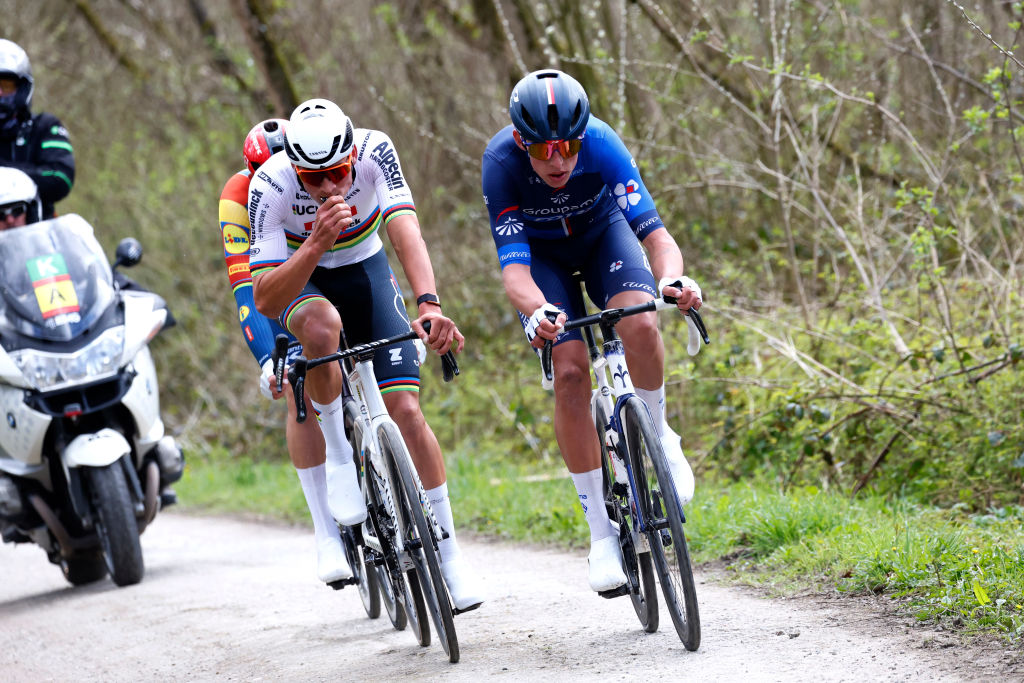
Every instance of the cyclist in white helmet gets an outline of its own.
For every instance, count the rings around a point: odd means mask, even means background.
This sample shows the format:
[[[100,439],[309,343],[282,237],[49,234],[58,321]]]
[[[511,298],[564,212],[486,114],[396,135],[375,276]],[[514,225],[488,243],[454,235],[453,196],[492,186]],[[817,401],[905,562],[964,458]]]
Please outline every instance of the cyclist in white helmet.
[[[302,343],[306,357],[325,356],[337,350],[342,324],[350,346],[400,334],[412,328],[429,348],[438,353],[461,350],[465,341],[454,322],[443,315],[429,255],[420,231],[415,206],[393,142],[384,132],[357,128],[334,102],[314,98],[297,106],[288,123],[284,152],[271,157],[250,182],[248,210],[253,236],[249,260],[256,310],[276,320]],[[462,611],[478,606],[484,600],[476,578],[469,570],[456,541],[442,453],[436,438],[422,414],[418,400],[419,366],[415,345],[410,341],[377,352],[373,367],[388,410],[402,432],[438,521],[449,535],[438,543],[442,573],[455,607]],[[305,388],[319,416],[326,444],[327,482],[330,511],[338,522],[351,526],[365,520],[366,508],[358,484],[352,450],[344,434],[341,371],[334,363],[309,371]],[[384,227],[413,291],[419,315],[411,322],[378,232]],[[429,335],[422,327],[429,320]]]

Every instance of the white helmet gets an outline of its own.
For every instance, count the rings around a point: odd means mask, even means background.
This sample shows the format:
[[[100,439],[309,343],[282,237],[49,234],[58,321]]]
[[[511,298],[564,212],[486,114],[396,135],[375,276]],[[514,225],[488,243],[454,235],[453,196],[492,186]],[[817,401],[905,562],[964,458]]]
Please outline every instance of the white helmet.
[[[29,116],[34,85],[29,59],[25,51],[18,44],[6,39],[0,39],[0,74],[12,76],[17,82],[17,88],[15,94],[0,97],[0,128],[10,130],[22,120]]]
[[[291,115],[285,137],[285,150],[290,161],[297,166],[309,169],[325,169],[345,159],[351,154],[354,140],[354,133],[351,121],[336,104],[328,100],[319,98],[309,100],[299,105]]]
[[[41,219],[41,205],[36,184],[27,174],[20,170],[12,167],[0,167],[0,209],[9,205],[22,203],[26,205],[28,216],[26,223],[34,223]]]

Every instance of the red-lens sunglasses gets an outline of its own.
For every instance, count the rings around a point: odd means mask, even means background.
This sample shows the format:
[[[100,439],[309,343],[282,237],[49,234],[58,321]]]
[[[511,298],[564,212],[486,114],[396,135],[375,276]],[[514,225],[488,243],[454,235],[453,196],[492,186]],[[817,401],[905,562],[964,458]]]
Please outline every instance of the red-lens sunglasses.
[[[545,161],[550,159],[556,149],[564,159],[577,155],[582,145],[582,139],[577,139],[540,142],[526,142],[524,139],[523,143],[531,157],[538,160]]]
[[[321,169],[307,169],[298,167],[294,167],[300,179],[312,186],[318,187],[322,183],[325,178],[334,183],[340,183],[348,176],[352,169],[352,166],[355,160],[355,149],[354,149],[347,159],[327,168]]]

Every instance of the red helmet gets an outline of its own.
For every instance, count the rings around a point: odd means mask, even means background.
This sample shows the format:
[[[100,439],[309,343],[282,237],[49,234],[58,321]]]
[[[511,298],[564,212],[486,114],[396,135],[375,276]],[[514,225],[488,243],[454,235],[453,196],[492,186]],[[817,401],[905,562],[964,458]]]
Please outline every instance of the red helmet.
[[[256,125],[250,130],[243,144],[243,155],[246,161],[248,169],[251,173],[264,163],[275,153],[285,148],[285,128],[288,122],[283,119],[268,119]]]

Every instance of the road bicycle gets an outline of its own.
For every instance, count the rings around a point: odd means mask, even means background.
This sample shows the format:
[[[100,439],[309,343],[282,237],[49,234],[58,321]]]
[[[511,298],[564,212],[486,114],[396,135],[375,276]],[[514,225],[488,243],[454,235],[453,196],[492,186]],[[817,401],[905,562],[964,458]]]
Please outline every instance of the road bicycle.
[[[347,348],[319,358],[296,357],[288,370],[299,422],[306,420],[304,385],[307,372],[320,365],[340,361],[352,397],[344,401],[346,428],[352,442],[368,517],[362,525],[341,528],[343,544],[355,576],[332,584],[335,589],[358,584],[362,603],[370,619],[379,617],[382,602],[395,629],[404,630],[408,625],[422,647],[431,643],[430,621],[451,663],[459,662],[460,653],[453,617],[460,612],[453,608],[440,569],[437,541],[447,537],[434,515],[400,430],[387,412],[373,369],[373,354],[381,348],[417,338],[415,331]],[[451,381],[460,371],[451,351],[441,356],[445,381]],[[285,354],[274,352],[279,387],[283,374]],[[287,349],[287,336],[281,335],[277,344]],[[429,320],[423,327],[429,332]]]
[[[674,485],[670,469],[647,405],[635,392],[626,365],[623,346],[614,328],[622,318],[651,311],[676,310],[674,298],[666,297],[630,307],[608,309],[566,322],[563,331],[581,329],[588,347],[591,368],[596,386],[592,392],[591,409],[601,448],[605,502],[609,516],[618,531],[627,583],[616,589],[598,593],[607,598],[629,595],[640,623],[646,632],[654,633],[659,627],[659,611],[654,576],[656,570],[663,595],[679,638],[688,650],[695,651],[700,645],[700,622],[693,574],[683,527],[685,516]],[[706,344],[710,342],[704,323],[696,310],[687,311],[690,338],[688,348],[692,356],[699,348],[700,338]],[[548,381],[552,381],[551,346],[548,340],[541,353],[543,373]],[[598,326],[604,343],[598,347],[593,326]]]

